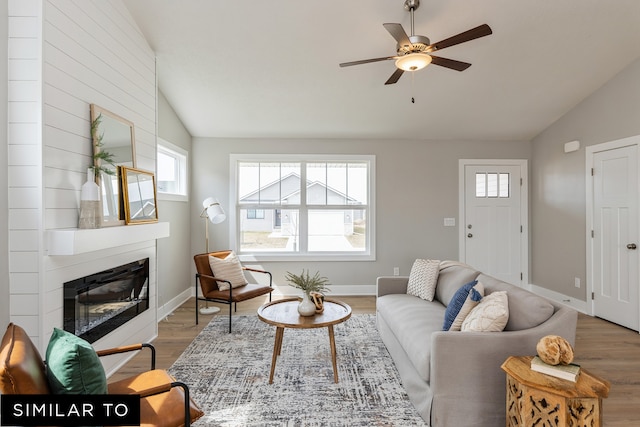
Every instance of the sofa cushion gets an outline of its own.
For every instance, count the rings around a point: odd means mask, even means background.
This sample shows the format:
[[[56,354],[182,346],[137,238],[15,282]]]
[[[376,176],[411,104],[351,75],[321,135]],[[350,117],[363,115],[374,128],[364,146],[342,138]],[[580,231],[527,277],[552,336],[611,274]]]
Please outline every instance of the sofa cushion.
[[[463,322],[474,307],[479,304],[484,294],[484,288],[481,282],[473,281],[471,287],[467,287],[468,291],[465,291],[466,284],[454,296],[449,305],[445,314],[445,321],[443,326],[443,330],[454,331],[460,331]]]
[[[438,260],[416,259],[414,262],[410,272],[407,288],[407,294],[419,297],[428,301],[433,301],[438,276],[440,261]]]
[[[46,351],[47,375],[50,387],[53,393],[58,394],[107,394],[107,382],[104,369],[93,347],[86,341],[68,332],[55,328],[53,332]]]
[[[470,331],[479,332],[500,332],[504,329],[509,317],[508,300],[506,291],[498,291],[484,297],[477,306],[473,308],[463,322],[461,329],[464,332]]]
[[[445,308],[442,304],[435,302],[429,302],[414,296],[403,294],[389,294],[377,298],[376,306],[378,315],[382,317],[407,355],[409,359],[423,381],[429,382],[430,378],[431,344],[431,336],[433,332],[441,331]]]
[[[497,291],[507,291],[509,309],[510,315],[505,330],[509,331],[524,330],[540,325],[552,316],[554,312],[554,307],[549,301],[543,298],[517,286],[508,284],[490,276],[481,273],[477,279],[482,282],[485,288],[485,295]]]
[[[476,279],[480,273],[478,271],[467,265],[456,261],[442,261],[440,265],[440,269],[436,286],[435,300],[441,302],[445,307],[448,306],[453,296],[461,286]]]

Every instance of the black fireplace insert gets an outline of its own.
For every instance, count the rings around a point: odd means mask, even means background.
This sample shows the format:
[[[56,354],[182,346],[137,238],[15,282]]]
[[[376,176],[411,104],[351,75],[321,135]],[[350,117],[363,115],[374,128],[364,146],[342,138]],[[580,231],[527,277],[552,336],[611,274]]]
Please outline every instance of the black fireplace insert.
[[[149,308],[149,259],[146,258],[64,283],[64,329],[92,343],[129,321]]]

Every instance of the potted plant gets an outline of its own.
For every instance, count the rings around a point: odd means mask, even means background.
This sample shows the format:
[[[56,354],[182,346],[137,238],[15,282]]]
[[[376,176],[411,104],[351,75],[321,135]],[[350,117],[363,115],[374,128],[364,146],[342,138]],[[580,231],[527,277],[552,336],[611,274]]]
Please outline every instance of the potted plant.
[[[302,301],[298,307],[298,312],[303,316],[310,316],[315,314],[317,308],[321,311],[322,307],[316,307],[316,305],[311,299],[311,294],[316,293],[321,295],[329,291],[327,287],[328,282],[328,278],[321,276],[317,271],[312,277],[307,269],[306,273],[303,268],[301,275],[297,275],[290,272],[286,273],[285,279],[295,287],[303,291],[303,297]]]

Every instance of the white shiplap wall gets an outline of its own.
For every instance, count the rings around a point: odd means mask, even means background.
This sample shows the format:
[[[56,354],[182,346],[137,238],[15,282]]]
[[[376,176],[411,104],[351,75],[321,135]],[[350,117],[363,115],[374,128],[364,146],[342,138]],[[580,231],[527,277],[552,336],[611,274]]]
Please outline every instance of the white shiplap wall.
[[[37,337],[41,349],[45,347],[53,326],[62,326],[62,282],[123,263],[123,253],[133,259],[142,254],[151,254],[155,266],[155,241],[71,257],[50,257],[46,255],[44,237],[46,230],[77,227],[81,185],[86,181],[86,170],[92,163],[92,143],[90,137],[90,104],[94,103],[133,122],[135,126],[137,167],[155,172],[156,96],[155,56],[121,0],[9,0],[9,170],[11,319],[24,326],[32,337]],[[156,331],[155,274],[151,286],[153,314],[146,314],[143,321],[129,326],[128,335],[149,339]],[[113,343],[113,336],[104,340]]]
[[[43,212],[42,165],[42,116],[41,112],[42,98],[42,55],[41,46],[42,34],[41,27],[42,7],[39,0],[9,0],[8,5],[8,181],[10,315],[12,321],[24,327],[37,343],[41,337],[41,319],[39,315],[41,309]]]

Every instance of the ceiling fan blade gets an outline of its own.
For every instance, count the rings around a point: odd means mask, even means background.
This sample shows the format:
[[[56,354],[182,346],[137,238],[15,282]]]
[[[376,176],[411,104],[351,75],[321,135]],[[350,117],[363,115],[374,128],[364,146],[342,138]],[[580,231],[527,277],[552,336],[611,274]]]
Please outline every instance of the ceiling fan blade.
[[[395,71],[385,83],[385,85],[394,84],[397,82],[404,72],[404,70],[397,68]]]
[[[382,61],[387,60],[394,59],[398,59],[395,57],[381,57],[379,58],[375,58],[363,60],[341,63],[339,65],[340,67],[344,67],[363,64]]]
[[[440,57],[431,55],[432,59],[432,64],[438,65],[458,71],[463,71],[470,67],[472,64],[465,62]]]
[[[399,46],[412,46],[408,36],[400,23],[384,23],[383,25],[387,30],[394,38],[397,42]]]
[[[431,52],[442,49],[472,40],[492,34],[492,29],[486,24],[484,24],[459,34],[453,36],[438,42],[434,43],[427,47],[427,52]]]

